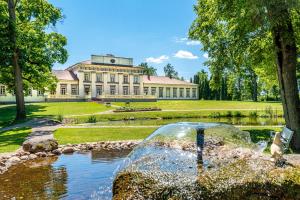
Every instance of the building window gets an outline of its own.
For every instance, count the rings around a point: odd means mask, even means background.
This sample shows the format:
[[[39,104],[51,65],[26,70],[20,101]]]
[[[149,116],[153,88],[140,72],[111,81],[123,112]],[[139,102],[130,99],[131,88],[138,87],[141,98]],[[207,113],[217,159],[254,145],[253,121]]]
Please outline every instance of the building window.
[[[123,86],[123,95],[129,95],[129,87],[127,86]]]
[[[84,89],[85,95],[89,95],[90,93],[90,85],[84,85]]]
[[[56,93],[56,91],[55,90],[51,90],[50,93],[51,95],[55,95]]]
[[[170,98],[170,88],[166,88],[166,97],[169,98]]]
[[[97,85],[96,88],[96,94],[98,95],[102,95],[103,91],[103,87],[101,85]]]
[[[190,89],[188,88],[186,88],[186,98],[190,98]]]
[[[134,84],[138,84],[139,82],[139,76],[135,75],[134,78]]]
[[[163,87],[160,87],[159,90],[159,98],[163,98]]]
[[[147,95],[148,95],[149,91],[149,87],[144,87],[144,94]]]
[[[44,96],[44,91],[42,90],[38,90],[37,92],[37,96]]]
[[[173,88],[173,98],[177,98],[177,88]]]
[[[67,91],[67,85],[65,84],[61,84],[60,87],[60,94],[62,95],[66,95]]]
[[[90,82],[90,73],[84,73],[84,82]]]
[[[78,85],[72,84],[71,87],[71,95],[78,95]]]
[[[196,98],[196,88],[193,88],[192,91],[192,97],[195,98]]]
[[[103,82],[103,74],[101,73],[97,73],[96,76],[96,82]]]
[[[127,84],[128,83],[129,83],[128,75],[123,75],[123,83]]]
[[[180,88],[180,98],[183,98],[184,96],[184,89],[182,88]]]
[[[152,87],[151,90],[151,95],[155,96],[156,94],[156,87]]]
[[[5,86],[0,86],[0,94],[1,96],[5,96],[6,94],[6,90]]]
[[[134,86],[134,95],[139,95],[140,93],[140,91],[138,90],[140,90],[139,87],[140,86]]]
[[[116,82],[115,79],[115,74],[110,74],[110,82],[115,83]]]
[[[110,93],[111,95],[115,95],[116,91],[116,86],[115,85],[111,85],[110,88]]]

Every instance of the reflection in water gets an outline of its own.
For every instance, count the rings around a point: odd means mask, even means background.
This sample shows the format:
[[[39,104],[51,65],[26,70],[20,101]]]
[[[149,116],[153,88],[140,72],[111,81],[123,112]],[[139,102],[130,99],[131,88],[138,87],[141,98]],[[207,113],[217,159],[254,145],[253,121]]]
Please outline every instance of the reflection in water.
[[[128,151],[107,151],[80,153],[76,153],[72,155],[63,155],[57,158],[58,157],[47,158],[35,161],[30,161],[11,168],[8,172],[0,176],[0,199],[11,199],[15,197],[17,199],[97,199],[111,199],[111,189],[114,173],[124,158],[131,151],[127,150]]]

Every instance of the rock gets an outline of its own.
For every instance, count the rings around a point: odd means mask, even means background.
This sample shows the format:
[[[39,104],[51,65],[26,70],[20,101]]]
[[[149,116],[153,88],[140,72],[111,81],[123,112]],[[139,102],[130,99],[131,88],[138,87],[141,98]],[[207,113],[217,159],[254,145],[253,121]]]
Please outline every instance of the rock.
[[[32,153],[43,152],[47,152],[52,151],[58,148],[58,142],[54,139],[52,135],[47,135],[43,136],[40,136],[34,137],[25,141],[23,144],[23,150]]]
[[[44,152],[38,152],[34,154],[37,156],[40,157],[46,157],[48,155]]]
[[[66,154],[70,154],[74,152],[74,148],[69,146],[66,146],[68,147],[64,147],[62,150],[62,153]]]
[[[13,165],[18,164],[21,160],[19,157],[15,156],[14,156],[10,158],[6,161],[6,165],[10,165],[9,164]]]
[[[56,155],[61,155],[62,153],[60,149],[56,149],[51,152]]]
[[[30,154],[28,157],[28,159],[32,160],[37,158],[37,155],[33,154]]]
[[[22,156],[19,158],[22,160],[28,160],[28,156],[26,155]]]

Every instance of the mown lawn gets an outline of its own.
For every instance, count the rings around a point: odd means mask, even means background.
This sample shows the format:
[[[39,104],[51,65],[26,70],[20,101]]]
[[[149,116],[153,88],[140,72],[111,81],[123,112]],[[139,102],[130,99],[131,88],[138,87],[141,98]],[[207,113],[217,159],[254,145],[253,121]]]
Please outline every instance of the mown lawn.
[[[122,128],[61,128],[59,129],[54,133],[54,137],[58,140],[59,144],[69,144],[67,143],[76,144],[88,142],[109,141],[128,140],[140,140],[145,138],[155,130],[157,128],[132,128],[124,127]]]
[[[59,144],[76,144],[88,142],[109,141],[132,140],[140,140],[144,139],[148,136],[155,130],[158,129],[151,127],[141,128],[123,127],[118,128],[60,128],[54,133],[54,137],[58,140]],[[270,137],[270,131],[280,131],[280,128],[273,127],[263,128],[264,127],[258,128],[254,127],[248,128],[250,127],[240,128],[241,129],[250,132],[250,135],[253,142],[257,142],[261,140],[268,140]]]
[[[60,102],[56,103],[37,103],[27,104],[26,106],[26,110],[28,118],[37,117],[56,117],[59,115],[64,115],[62,116],[70,115],[91,114],[100,112],[108,110],[113,108],[108,108],[105,106],[101,104],[90,102]],[[0,109],[0,127],[6,125],[12,121],[13,121],[15,117],[16,107],[15,105],[11,105],[7,106],[1,106]]]
[[[132,107],[142,108],[143,107],[158,107],[165,110],[199,110],[203,109],[230,110],[237,109],[235,110],[249,109],[253,109],[262,110],[269,106],[270,106],[274,109],[282,110],[282,104],[278,102],[265,102],[231,101],[226,101],[204,100],[163,100],[165,101],[151,102],[131,102],[130,105]],[[115,105],[121,106],[125,106],[125,103],[112,103]]]
[[[12,152],[18,149],[22,144],[25,140],[25,139],[31,132],[31,128],[18,128],[20,129],[9,130],[11,131],[0,132],[0,153],[8,152]]]

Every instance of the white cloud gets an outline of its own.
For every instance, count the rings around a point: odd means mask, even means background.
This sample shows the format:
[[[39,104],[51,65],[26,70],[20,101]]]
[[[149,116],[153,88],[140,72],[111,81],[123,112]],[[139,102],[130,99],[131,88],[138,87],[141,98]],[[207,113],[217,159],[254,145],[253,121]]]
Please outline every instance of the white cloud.
[[[187,39],[189,38],[177,38],[176,36],[175,41],[177,43],[183,43],[189,40]]]
[[[204,53],[203,56],[204,58],[208,59],[209,57],[208,53]]]
[[[185,43],[187,45],[192,46],[199,45],[202,44],[198,41],[194,40],[190,40],[186,37],[182,38],[177,38],[176,36],[175,41],[177,43]]]
[[[186,42],[187,45],[191,45],[194,46],[202,44],[198,41],[194,40],[190,40]]]
[[[146,62],[159,64],[160,63],[161,63],[169,59],[169,57],[165,55],[163,55],[161,56],[156,58],[152,57],[146,58]]]
[[[180,50],[173,56],[175,57],[185,59],[198,59],[198,56],[194,55],[190,52],[188,51]]]

